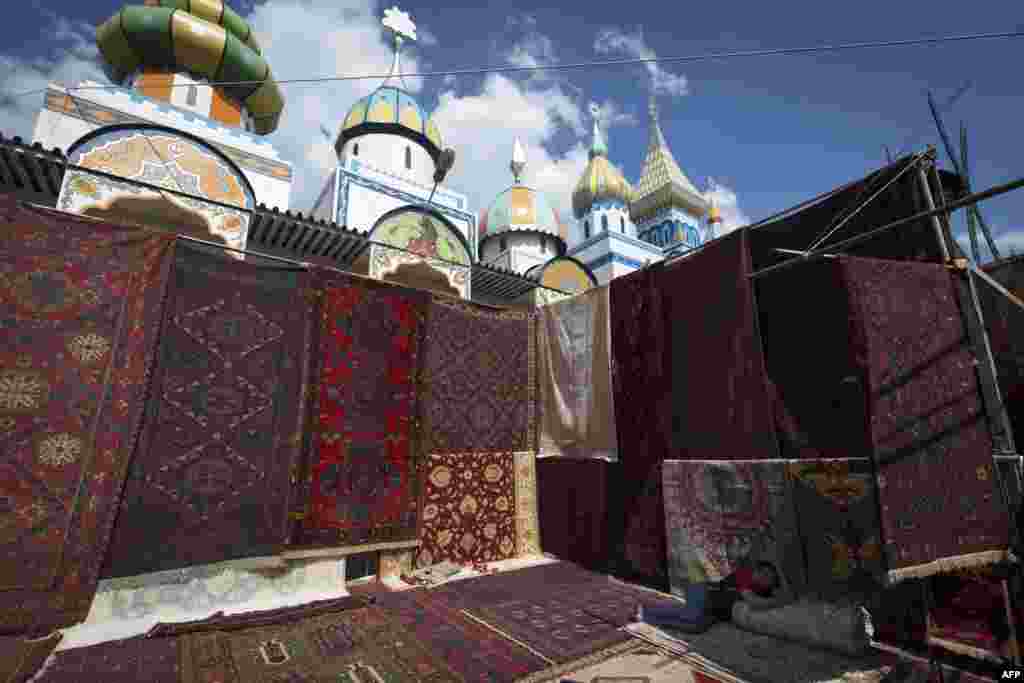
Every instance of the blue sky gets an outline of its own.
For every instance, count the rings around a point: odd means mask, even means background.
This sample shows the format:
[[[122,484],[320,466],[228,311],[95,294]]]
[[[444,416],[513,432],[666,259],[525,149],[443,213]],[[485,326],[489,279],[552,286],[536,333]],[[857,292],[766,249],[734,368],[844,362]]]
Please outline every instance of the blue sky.
[[[906,151],[938,142],[924,97],[930,88],[941,103],[968,80],[973,85],[944,116],[954,133],[963,119],[969,126],[975,188],[982,188],[1024,176],[1024,137],[1021,133],[1024,93],[1018,70],[1024,39],[786,56],[747,58],[658,67],[662,128],[682,168],[701,189],[709,175],[725,185],[724,197],[734,222],[761,218],[861,175],[884,162],[883,145]],[[488,65],[571,62],[655,54],[661,56],[1007,30],[1024,27],[1020,3],[905,3],[864,0],[859,3],[757,3],[721,0],[713,3],[557,3],[524,3],[503,7],[469,3],[403,2],[422,32],[420,42],[404,61],[407,69],[445,70]],[[507,167],[514,134],[524,138],[529,162],[526,178],[565,211],[569,193],[584,164],[589,135],[588,103],[598,101],[609,124],[610,156],[633,182],[638,178],[647,139],[647,99],[653,75],[642,65],[540,75],[470,76],[413,83],[426,109],[437,110],[443,133],[460,157],[449,181],[480,208],[511,182]],[[378,22],[383,6],[365,0],[270,0],[258,3],[231,3],[257,28],[277,78],[387,71],[390,59]],[[13,3],[0,27],[0,130],[29,137],[41,96],[11,101],[9,94],[39,87],[51,78],[73,82],[91,72],[91,30],[124,4],[110,0],[87,2],[39,0],[34,4]],[[285,122],[273,139],[297,170],[291,208],[306,209],[317,195],[331,161],[331,151],[317,131],[320,123],[334,130],[356,97],[377,86],[376,82],[286,86]],[[1024,191],[986,203],[982,210],[1002,243],[1024,247]]]

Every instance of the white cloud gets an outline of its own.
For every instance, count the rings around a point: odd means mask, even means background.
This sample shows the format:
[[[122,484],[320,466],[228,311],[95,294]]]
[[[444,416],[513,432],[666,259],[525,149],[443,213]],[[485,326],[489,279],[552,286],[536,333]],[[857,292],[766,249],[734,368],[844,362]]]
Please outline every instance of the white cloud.
[[[717,236],[720,236],[738,228],[750,224],[750,218],[741,210],[736,192],[728,186],[715,182],[710,190],[704,193],[705,198],[713,202],[721,212],[722,222],[717,228]]]
[[[658,56],[645,42],[642,31],[639,27],[632,33],[626,33],[617,28],[606,28],[599,31],[594,44],[595,51],[602,54],[619,54],[638,59],[653,59]],[[685,75],[673,73],[665,69],[657,62],[647,62],[645,66],[650,76],[653,89],[656,94],[674,96],[689,95],[688,80]]]
[[[609,99],[602,102],[593,102],[592,105],[596,105],[597,109],[596,118],[603,130],[607,130],[611,127],[618,125],[636,125],[637,121],[635,117],[630,112],[625,112],[617,102]]]
[[[1004,256],[1010,253],[1020,254],[1024,253],[1024,230],[1010,230],[1000,233],[995,239],[997,246]],[[979,236],[979,238],[984,245],[984,239]]]

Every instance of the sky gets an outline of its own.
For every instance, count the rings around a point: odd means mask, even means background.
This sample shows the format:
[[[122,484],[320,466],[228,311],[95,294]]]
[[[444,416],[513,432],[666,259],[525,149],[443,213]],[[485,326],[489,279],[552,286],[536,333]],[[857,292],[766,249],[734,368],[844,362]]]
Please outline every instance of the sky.
[[[684,172],[702,190],[712,177],[728,229],[766,217],[865,174],[885,163],[884,145],[894,154],[939,145],[941,166],[950,168],[927,107],[926,91],[943,104],[967,82],[971,85],[942,115],[957,139],[960,121],[968,123],[974,189],[982,189],[1024,176],[1024,137],[1020,133],[1024,96],[1019,74],[1024,38],[798,55],[724,59],[685,64],[631,65],[556,72],[489,74],[406,79],[424,108],[433,112],[447,146],[454,147],[458,159],[445,184],[468,195],[473,208],[482,209],[512,183],[508,168],[514,137],[520,137],[528,155],[524,181],[544,193],[578,236],[571,214],[571,192],[586,163],[591,134],[590,103],[598,103],[611,158],[632,183],[638,180],[648,140],[647,102],[652,89],[657,94],[662,130]],[[1024,12],[1016,2],[930,3],[866,0],[856,3],[756,3],[746,0],[688,3],[519,2],[514,5],[406,0],[400,6],[417,23],[419,41],[402,53],[405,73],[659,56],[663,57],[1024,29]],[[54,81],[72,85],[85,78],[106,82],[97,64],[94,29],[125,3],[114,1],[29,0],[8,6],[0,31],[0,133],[30,138],[43,95],[16,96]],[[252,23],[277,79],[387,73],[393,53],[379,19],[394,0],[233,0],[230,5]],[[337,159],[319,127],[336,131],[352,103],[381,84],[373,79],[317,84],[283,84],[287,105],[280,128],[269,137],[295,169],[291,209],[309,209]],[[982,204],[982,211],[1001,248],[1024,250],[1024,190]],[[962,233],[964,217],[957,215],[953,226]]]

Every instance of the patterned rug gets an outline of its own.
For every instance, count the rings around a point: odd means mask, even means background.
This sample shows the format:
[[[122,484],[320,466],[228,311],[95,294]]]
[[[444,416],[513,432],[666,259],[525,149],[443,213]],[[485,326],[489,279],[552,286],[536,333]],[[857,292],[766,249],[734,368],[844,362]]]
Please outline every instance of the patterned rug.
[[[516,555],[521,557],[526,556],[536,556],[541,554],[540,524],[539,519],[536,456],[534,452],[517,452],[514,457],[515,475],[516,543]]]
[[[624,572],[649,577],[656,583],[667,583],[667,565],[665,557],[663,501],[660,497],[660,463],[668,456],[672,428],[672,380],[667,364],[665,324],[662,291],[660,287],[662,265],[655,265],[612,280],[609,291],[612,341],[612,375],[617,429],[622,476],[612,491],[614,498],[608,502],[613,522],[609,527],[610,554],[622,561]]]
[[[287,531],[289,481],[298,462],[305,407],[304,397],[309,343],[310,307],[303,296],[308,277],[302,270],[245,262],[180,244],[178,250],[152,394],[148,402],[145,429],[131,469],[103,577],[120,577],[241,558],[274,555],[281,550]]]
[[[886,566],[889,580],[925,576],[959,567],[978,566],[1002,559],[1009,539],[1009,515],[994,485],[991,440],[974,367],[975,357],[967,336],[958,303],[952,274],[939,265],[845,258],[832,261],[842,272],[847,285],[857,334],[855,345],[867,364],[873,456],[877,465]]]
[[[1003,399],[1006,406],[1015,440],[1024,440],[1024,310],[986,280],[972,274],[982,311]],[[1022,271],[1019,261],[1016,265],[1007,265],[1006,270],[1012,269],[1017,271],[1017,278]]]
[[[622,468],[619,463],[610,463],[598,460],[576,460],[556,457],[539,459],[537,463],[541,545],[544,551],[566,560],[597,569],[606,568],[608,561],[608,496],[611,483],[618,480],[617,473]]]
[[[174,635],[178,637],[181,663],[180,683],[207,683],[214,680],[223,683],[311,683],[315,681],[389,681],[415,683],[462,683],[461,677],[444,661],[385,611],[359,598],[348,598],[287,610],[278,610],[210,620],[188,625],[174,625],[150,635],[154,637]]]
[[[801,591],[806,580],[793,494],[784,463],[666,461],[663,465],[666,522],[668,526],[669,560],[672,593],[685,597],[689,582],[724,579],[741,565],[763,560],[775,563],[792,589]]]
[[[411,633],[434,653],[441,658],[466,681],[494,683],[511,683],[530,673],[544,668],[547,663],[524,648],[520,647],[471,618],[435,599],[431,591],[385,592],[379,596],[378,603],[402,628]]]
[[[152,364],[174,242],[170,236],[140,229],[109,225],[48,210],[24,207],[7,197],[0,197],[0,362],[0,557],[9,559],[0,565],[0,633],[18,633],[27,629],[41,635],[84,619],[93,595],[137,435]]]
[[[512,453],[468,453],[464,454],[429,455],[421,460],[423,488],[421,515],[421,544],[416,555],[416,567],[425,567],[447,560],[460,564],[487,562],[511,558],[516,555],[515,461]]]
[[[882,555],[877,491],[870,461],[863,460],[790,463],[788,472],[793,484],[793,495],[800,528],[800,536],[807,565],[808,589],[819,598],[832,601],[844,598],[855,599],[881,590],[885,567]]]
[[[609,295],[607,286],[588,291],[573,298],[538,308],[538,356],[540,420],[540,449],[542,454],[551,456],[616,458],[617,448],[613,395],[611,389],[611,343],[609,321]]]
[[[434,453],[536,450],[535,362],[536,318],[518,311],[499,311],[472,304],[435,296],[430,305],[427,322],[422,401],[424,451]]]
[[[140,636],[131,638],[111,641],[87,647],[69,649],[56,652],[39,677],[32,683],[138,683],[143,680],[149,683],[179,683],[179,662],[178,641],[174,638],[148,638]]]
[[[58,632],[44,638],[35,640],[28,640],[18,636],[8,637],[0,635],[0,680],[4,683],[26,683],[41,669],[46,661],[62,638],[62,633]]]
[[[314,286],[320,300],[320,323],[317,358],[314,362],[314,413],[306,466],[293,508],[304,518],[295,525],[289,549],[330,546],[333,552],[357,553],[375,549],[408,547],[416,543],[418,492],[416,458],[418,451],[416,421],[417,393],[416,382],[427,293],[319,271]]]
[[[764,359],[757,331],[752,287],[749,279],[750,263],[746,230],[740,230],[714,242],[697,253],[663,268],[658,283],[663,293],[672,399],[671,459],[753,460],[779,457],[774,431],[772,403],[766,387]],[[716,293],[710,297],[694,295],[704,291]]]

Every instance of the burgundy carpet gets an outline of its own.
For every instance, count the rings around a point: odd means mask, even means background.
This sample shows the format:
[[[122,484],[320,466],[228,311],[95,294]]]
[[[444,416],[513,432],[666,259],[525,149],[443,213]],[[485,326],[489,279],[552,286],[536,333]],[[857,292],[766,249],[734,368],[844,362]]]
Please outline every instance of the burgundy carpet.
[[[587,460],[552,457],[537,460],[537,492],[542,550],[562,559],[597,569],[605,569],[608,563],[608,504],[609,488],[619,481],[621,464],[595,460]]]

